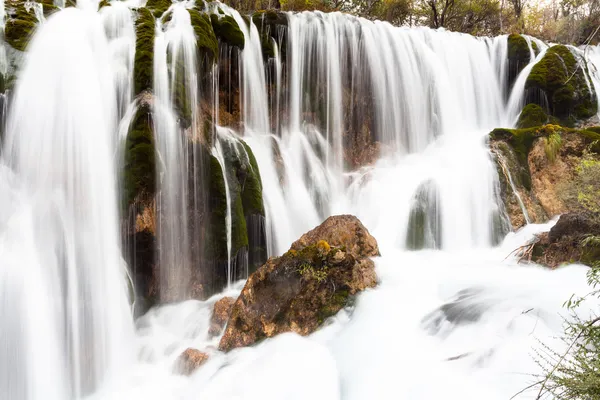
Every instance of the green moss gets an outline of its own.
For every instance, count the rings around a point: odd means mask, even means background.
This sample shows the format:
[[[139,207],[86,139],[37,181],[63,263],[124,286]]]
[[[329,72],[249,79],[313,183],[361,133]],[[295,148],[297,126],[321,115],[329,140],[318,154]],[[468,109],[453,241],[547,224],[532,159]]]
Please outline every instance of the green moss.
[[[510,34],[507,39],[508,45],[508,57],[510,61],[517,62],[520,64],[520,70],[530,62],[530,50],[528,44],[526,40],[522,35],[518,34]]]
[[[209,184],[210,196],[209,207],[211,215],[209,238],[207,249],[210,257],[215,260],[223,261],[228,259],[227,246],[227,228],[225,223],[227,214],[227,195],[222,167],[217,159],[211,155],[209,164]],[[229,193],[231,200],[231,251],[232,257],[235,257],[238,251],[243,248],[248,246],[248,239],[246,223],[242,201],[240,195],[235,191],[235,187],[230,187]],[[234,171],[227,171],[230,174]]]
[[[8,44],[19,51],[25,51],[26,48],[35,30],[37,23],[38,22],[33,10],[27,11],[23,2],[15,3],[15,8],[13,13],[11,13],[5,24],[5,39]]]
[[[209,200],[210,222],[207,232],[207,243],[206,247],[209,258],[215,260],[227,260],[227,233],[225,221],[227,213],[227,200],[225,184],[223,176],[223,172],[219,162],[214,156],[210,155],[208,161],[209,175]]]
[[[559,119],[561,123],[570,126],[577,120],[592,117],[597,111],[596,93],[588,88],[586,80],[587,65],[578,63],[575,57],[565,45],[556,45],[547,50],[546,54],[532,69],[526,81],[526,90],[536,89],[544,93],[548,101],[551,114]]]
[[[176,60],[171,60],[171,63],[175,63],[174,74],[172,78],[173,92],[173,102],[175,110],[179,118],[179,123],[183,128],[187,128],[191,125],[192,119],[192,106],[190,103],[190,94],[189,89],[191,88],[191,84],[187,79],[183,55],[180,51],[179,56]]]
[[[243,49],[245,44],[244,36],[239,26],[233,17],[229,16],[220,16],[216,14],[212,14],[210,18],[214,32],[220,42]]]
[[[232,198],[232,208],[231,212],[232,216],[232,228],[231,235],[232,233],[231,242],[232,256],[235,256],[240,249],[247,248],[249,243],[248,240],[247,228],[241,196],[238,195]]]
[[[519,117],[517,124],[517,128],[529,128],[543,125],[548,123],[548,117],[545,111],[539,105],[531,103],[525,106],[522,111]]]
[[[156,183],[155,156],[155,151],[154,138],[152,128],[152,119],[149,106],[141,106],[132,122],[131,128],[126,140],[124,175],[124,200],[126,206],[132,204],[135,199],[140,196],[152,197],[155,193]]]
[[[200,55],[206,55],[211,62],[217,58],[218,54],[218,42],[209,18],[207,14],[201,13],[199,11],[191,9],[189,11],[193,28],[196,35],[197,43],[197,49]]]
[[[247,174],[245,181],[242,186],[241,196],[245,217],[254,214],[265,215],[262,193],[262,183],[260,173],[256,159],[250,147],[246,143],[242,141],[242,144],[247,153],[250,165],[250,169]]]
[[[136,22],[136,48],[134,64],[134,79],[135,93],[138,94],[143,91],[152,89],[153,85],[153,72],[154,50],[155,26],[155,19],[149,10],[145,8],[138,9],[138,16]]]
[[[600,153],[600,127],[586,127],[586,128],[579,130],[579,134],[583,136],[590,147],[590,150],[596,153]]]
[[[538,55],[540,51],[538,46],[536,42],[532,41],[531,44],[532,50],[533,48],[534,53],[536,56]]]
[[[148,0],[145,7],[151,11],[155,18],[160,18],[165,11],[171,6],[172,2],[171,0]]]
[[[47,17],[53,13],[59,11],[59,7],[55,6],[53,2],[53,0],[43,0],[39,2],[42,4],[43,12],[44,16]]]
[[[273,10],[268,10],[264,11],[257,11],[252,15],[252,19],[259,32],[263,56],[267,58],[276,56],[273,41],[278,39],[279,33],[278,27],[287,27],[288,23],[287,16],[283,13],[277,12]],[[285,37],[282,41],[281,53],[283,58],[286,51],[286,42]],[[284,29],[283,34],[285,35],[288,29]]]

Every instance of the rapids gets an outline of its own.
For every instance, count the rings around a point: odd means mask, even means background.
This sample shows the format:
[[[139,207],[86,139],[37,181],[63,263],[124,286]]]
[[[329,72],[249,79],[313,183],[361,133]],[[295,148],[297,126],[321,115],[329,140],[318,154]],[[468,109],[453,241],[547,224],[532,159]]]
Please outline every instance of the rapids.
[[[223,296],[237,296],[244,282],[234,282],[235,269],[248,272],[247,265],[234,265],[231,249],[231,203],[224,219],[228,242],[227,288],[205,301],[192,300],[158,306],[134,321],[130,304],[131,282],[122,256],[119,207],[125,138],[140,99],[133,99],[133,60],[135,52],[134,1],[117,2],[96,12],[95,2],[82,2],[78,8],[64,9],[42,22],[27,50],[8,113],[0,161],[0,389],[0,399],[54,400],[165,399],[507,399],[537,379],[535,350],[546,344],[560,350],[564,318],[570,318],[563,304],[574,293],[587,294],[586,267],[574,265],[551,271],[538,266],[518,264],[509,253],[555,223],[532,225],[511,233],[499,194],[498,176],[485,138],[492,128],[513,125],[523,104],[525,76],[544,51],[536,56],[509,89],[507,85],[507,37],[479,38],[437,29],[395,27],[338,13],[305,12],[287,15],[286,55],[281,34],[270,59],[265,62],[257,26],[224,4],[214,3],[240,25],[246,45],[238,54],[242,127],[238,130],[217,126],[212,154],[224,165],[223,149],[244,138],[256,157],[262,178],[269,257],[283,254],[294,240],[332,214],[356,214],[378,241],[383,256],[375,259],[380,286],[359,295],[353,308],[344,309],[308,338],[289,333],[224,355],[216,350],[219,338],[208,338],[209,321],[213,304]],[[201,78],[208,77],[215,92],[220,78],[216,69],[197,63],[194,32],[187,10],[195,5],[190,0],[172,4],[169,19],[157,19],[154,49],[153,122],[162,174],[159,182],[158,251],[161,295],[185,284],[200,258],[192,251],[194,236],[188,234],[203,187],[196,167],[201,155],[189,150],[202,123],[198,104],[212,104],[214,117],[219,111],[217,95],[199,90]],[[351,146],[345,133],[360,131],[365,123],[381,146],[379,158],[368,167],[350,168],[344,154]],[[189,378],[173,374],[173,361],[189,346],[209,352],[211,360]],[[193,104],[187,132],[175,120],[175,89],[184,83],[187,104]],[[415,214],[424,215],[428,231],[418,247],[413,237]],[[600,64],[597,48],[580,54]],[[589,84],[600,88],[600,73],[592,70]],[[0,51],[0,72],[5,71],[4,44]],[[595,305],[585,303],[582,317]],[[520,398],[535,398],[535,393],[525,392]]]

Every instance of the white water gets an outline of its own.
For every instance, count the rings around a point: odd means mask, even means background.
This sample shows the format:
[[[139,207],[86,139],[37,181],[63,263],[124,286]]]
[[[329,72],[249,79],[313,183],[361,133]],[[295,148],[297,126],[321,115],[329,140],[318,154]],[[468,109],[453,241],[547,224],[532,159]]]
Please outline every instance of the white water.
[[[188,292],[192,265],[189,230],[188,175],[188,171],[193,164],[188,158],[188,144],[198,127],[198,118],[196,108],[191,111],[190,133],[184,131],[181,122],[176,118],[174,92],[179,83],[187,88],[182,96],[188,104],[198,104],[197,89],[196,40],[186,2],[173,4],[170,8],[171,20],[164,25],[161,19],[157,20],[154,54],[154,89],[159,115],[154,121],[160,170],[158,180],[158,251],[161,274],[160,287],[162,300],[185,298]]]
[[[101,399],[289,399],[429,399],[440,398],[463,399],[507,399],[537,379],[534,348],[540,348],[539,340],[559,350],[562,345],[555,337],[562,329],[562,316],[568,316],[562,305],[571,293],[586,293],[585,267],[572,266],[553,271],[541,267],[517,265],[513,259],[502,260],[513,250],[537,232],[551,228],[551,224],[530,226],[516,234],[510,234],[499,249],[456,253],[441,251],[406,252],[391,250],[375,261],[381,285],[360,295],[354,308],[342,311],[321,330],[305,338],[292,334],[281,335],[253,347],[239,349],[226,354],[215,351],[219,338],[208,337],[209,319],[214,302],[224,295],[235,296],[241,288],[241,284],[204,302],[191,301],[154,310],[138,321],[138,340],[139,363],[125,379],[127,384]],[[206,350],[211,356],[210,361],[189,378],[171,374],[177,356],[188,347]],[[534,399],[537,392],[533,390],[524,393],[519,399]],[[450,317],[445,319],[439,308],[445,305]]]
[[[2,154],[0,203],[2,211],[0,220],[1,288],[0,318],[3,324],[0,363],[1,397],[9,399],[43,399],[60,400],[79,397],[112,380],[131,359],[130,346],[133,330],[125,280],[126,266],[121,257],[116,201],[117,197],[113,164],[116,100],[107,40],[98,14],[70,9],[49,20],[31,43],[10,111]]]
[[[381,285],[360,295],[354,309],[342,311],[323,329],[304,339],[291,333],[225,355],[215,350],[219,338],[208,338],[210,311],[218,298],[239,293],[241,283],[204,302],[192,301],[155,308],[137,322],[137,333],[133,343],[118,242],[114,161],[118,115],[127,127],[136,107],[123,107],[130,92],[130,32],[125,10],[103,12],[104,20],[77,10],[67,10],[50,19],[32,46],[11,114],[4,163],[11,167],[0,170],[0,240],[0,321],[12,321],[0,333],[0,394],[2,398],[59,400],[80,397],[97,388],[89,399],[358,399],[509,398],[533,381],[537,369],[532,352],[541,340],[554,346],[562,330],[563,303],[572,293],[586,294],[585,268],[573,266],[554,271],[518,264],[505,256],[537,232],[551,227],[531,225],[507,236],[501,247],[492,248],[497,184],[485,137],[491,128],[511,125],[516,118],[523,88],[516,84],[509,104],[504,104],[506,38],[484,39],[428,29],[405,29],[336,14],[306,13],[290,16],[287,71],[276,78],[279,104],[291,113],[288,119],[277,117],[276,130],[271,128],[263,58],[257,28],[246,24],[237,12],[222,6],[242,26],[247,43],[241,61],[243,135],[257,157],[263,182],[270,255],[282,254],[296,238],[331,214],[346,212],[357,214],[378,240],[383,256],[375,260]],[[182,131],[173,111],[173,66],[167,57],[182,52],[189,84],[197,71],[186,4],[178,2],[166,30],[158,21],[155,49],[154,113],[160,166],[160,264],[166,267],[161,289],[168,292],[185,280],[190,257],[187,230],[188,139],[197,131]],[[416,192],[430,183],[438,194],[442,250],[406,251],[407,227]],[[368,118],[383,155],[373,164],[353,172],[344,166],[344,132],[354,132]],[[173,375],[173,361],[189,346],[211,353],[211,360],[190,378]],[[197,105],[196,91],[191,90],[189,101]],[[274,146],[280,155],[281,164],[274,162]],[[138,357],[132,366],[128,356],[134,352]],[[440,313],[443,305],[454,313]],[[343,102],[350,90],[350,105]],[[48,79],[48,68],[57,79]]]

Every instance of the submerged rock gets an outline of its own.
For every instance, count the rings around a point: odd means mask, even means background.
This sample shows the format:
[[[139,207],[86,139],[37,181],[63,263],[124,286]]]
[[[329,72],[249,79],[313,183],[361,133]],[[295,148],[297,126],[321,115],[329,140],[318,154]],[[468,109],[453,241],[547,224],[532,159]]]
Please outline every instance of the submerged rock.
[[[216,302],[214,306],[213,311],[210,322],[209,333],[210,336],[216,336],[220,334],[225,326],[231,314],[232,308],[235,302],[235,299],[231,297],[224,297]]]
[[[286,332],[295,332],[302,335],[307,335],[318,329],[327,318],[335,314],[350,303],[353,296],[364,289],[375,286],[377,282],[373,261],[369,257],[380,255],[377,242],[357,218],[349,215],[332,216],[322,224],[304,235],[283,256],[271,258],[253,274],[249,278],[234,306],[224,335],[218,349],[225,351],[253,344],[260,340]]]
[[[188,348],[180,355],[176,362],[175,367],[175,371],[180,374],[185,375],[190,375],[197,369],[205,363],[209,358],[208,354],[192,348]]]

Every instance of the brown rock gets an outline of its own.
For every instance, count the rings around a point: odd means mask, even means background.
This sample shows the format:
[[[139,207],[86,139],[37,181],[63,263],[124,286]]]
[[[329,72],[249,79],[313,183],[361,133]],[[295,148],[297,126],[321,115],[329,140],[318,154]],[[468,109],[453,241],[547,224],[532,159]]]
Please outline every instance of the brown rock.
[[[329,217],[323,224],[304,235],[283,256],[271,258],[253,274],[249,278],[241,294],[234,304],[229,322],[219,346],[220,350],[226,351],[239,347],[251,345],[262,339],[286,332],[295,332],[302,335],[307,335],[315,331],[328,318],[350,303],[353,296],[364,289],[375,286],[377,282],[373,261],[367,257],[379,255],[379,249],[376,241],[356,217],[346,215]]]
[[[562,264],[578,262],[589,265],[600,258],[600,247],[589,244],[584,246],[584,239],[591,235],[600,236],[600,215],[596,215],[589,213],[569,213],[561,216],[554,227],[549,232],[538,235],[538,240],[533,249],[532,256],[532,260],[538,263],[554,268]]]
[[[349,215],[339,215],[330,217],[317,227],[301,236],[301,238],[292,244],[291,249],[298,251],[312,244],[316,244],[319,240],[323,240],[333,247],[340,247],[358,259],[380,255],[376,239],[372,236],[360,221],[356,217]]]
[[[209,332],[209,336],[216,336],[220,334],[225,326],[228,320],[231,313],[232,308],[235,302],[235,299],[231,297],[224,297],[216,302],[213,309],[213,313],[211,317]]]
[[[176,372],[185,375],[190,375],[197,369],[205,363],[209,358],[208,354],[192,348],[188,348],[180,355],[176,362],[175,367]]]

